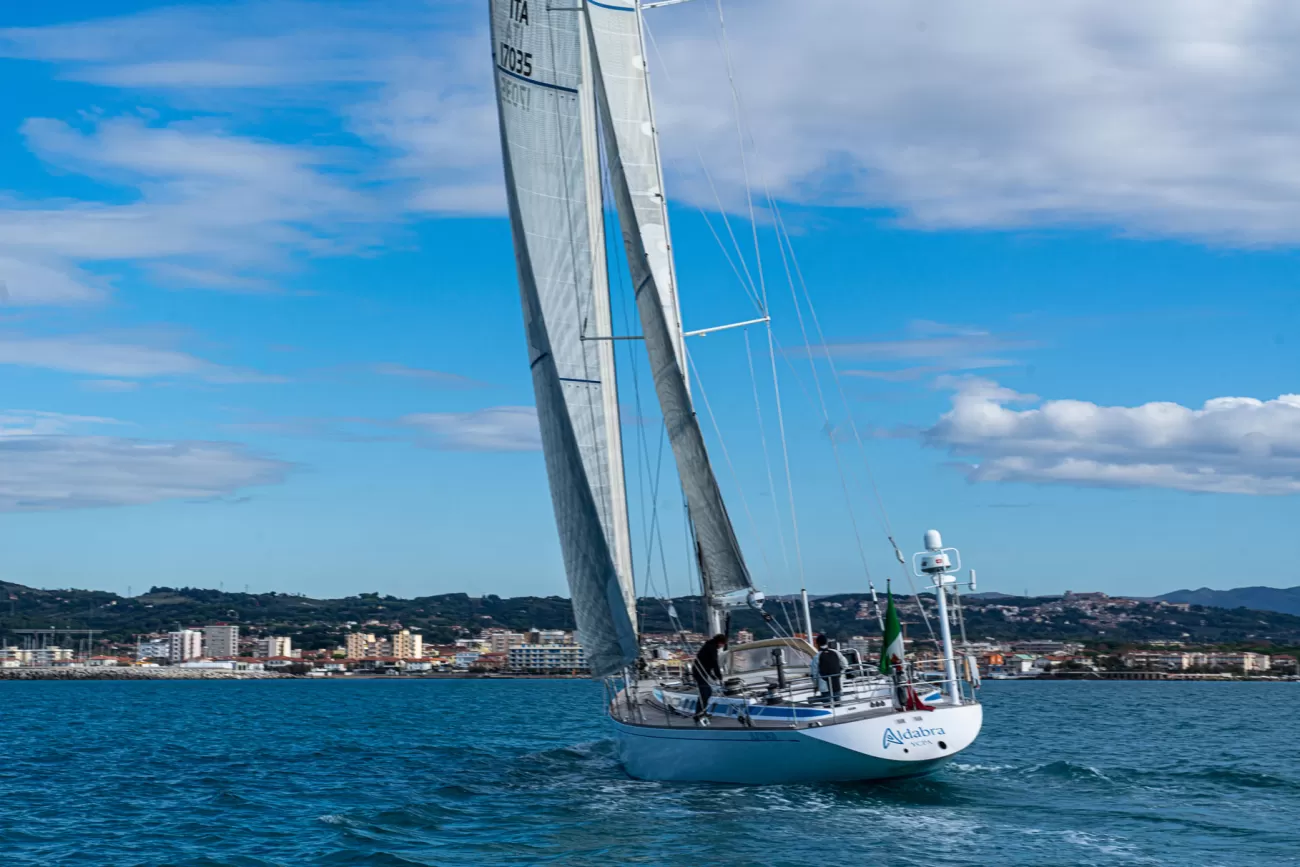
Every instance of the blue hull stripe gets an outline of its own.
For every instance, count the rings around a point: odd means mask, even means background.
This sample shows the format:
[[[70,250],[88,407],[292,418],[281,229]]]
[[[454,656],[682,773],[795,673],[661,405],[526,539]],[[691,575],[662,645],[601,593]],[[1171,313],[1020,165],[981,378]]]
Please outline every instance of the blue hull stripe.
[[[612,11],[625,12],[634,12],[636,8],[632,7],[616,6],[598,2],[598,0],[586,0],[590,5],[605,9]]]

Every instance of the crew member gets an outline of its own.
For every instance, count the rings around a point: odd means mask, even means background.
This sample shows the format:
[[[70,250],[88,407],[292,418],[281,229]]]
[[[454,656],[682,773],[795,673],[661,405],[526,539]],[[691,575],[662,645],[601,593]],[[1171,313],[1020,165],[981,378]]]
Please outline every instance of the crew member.
[[[825,641],[824,645],[818,654],[816,661],[818,674],[822,682],[822,696],[833,701],[840,700],[842,693],[842,682],[846,664],[843,655],[839,652],[835,641]]]
[[[810,673],[813,683],[813,689],[820,694],[826,694],[828,688],[822,679],[820,674],[819,657],[822,651],[826,648],[828,640],[824,634],[817,634],[814,639],[814,653],[810,661]]]
[[[707,715],[708,704],[713,693],[712,682],[722,683],[723,677],[720,666],[719,653],[727,648],[727,639],[725,634],[717,634],[705,642],[696,655],[692,668],[692,673],[697,685],[699,695],[697,709],[694,718],[697,722]]]

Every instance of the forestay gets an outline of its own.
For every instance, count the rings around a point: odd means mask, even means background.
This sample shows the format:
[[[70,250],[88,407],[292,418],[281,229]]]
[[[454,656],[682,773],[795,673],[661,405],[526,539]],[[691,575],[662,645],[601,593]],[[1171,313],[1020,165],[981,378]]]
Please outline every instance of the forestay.
[[[593,59],[594,86],[601,117],[610,182],[622,232],[646,349],[658,398],[696,536],[702,579],[706,595],[714,597],[753,587],[713,471],[689,395],[680,345],[680,331],[669,322],[648,244],[661,231],[654,226],[647,232],[640,221],[643,212],[650,212],[652,220],[659,220],[666,240],[666,221],[661,209],[648,209],[643,189],[634,191],[624,139],[635,140],[639,132],[626,122],[618,122],[606,84],[604,69],[606,62],[618,63],[617,52],[628,50],[629,42],[607,41],[604,45],[598,44]],[[590,2],[586,6],[595,21],[601,11],[624,15],[635,25],[637,15],[618,11]],[[659,177],[658,158],[652,145],[650,152],[654,167],[637,169],[642,184],[650,174]],[[627,145],[634,162],[647,152],[643,145]],[[621,108],[630,112],[627,102]]]
[[[599,196],[598,169],[591,126],[590,75],[583,75],[588,48],[581,14],[572,6],[552,9],[548,0],[491,0],[491,24],[508,204],[515,245],[522,305],[544,454],[576,622],[594,677],[613,673],[637,658],[627,526],[612,349],[608,341],[583,339],[609,335],[608,291],[603,258],[596,255],[600,220],[592,216],[588,197]]]

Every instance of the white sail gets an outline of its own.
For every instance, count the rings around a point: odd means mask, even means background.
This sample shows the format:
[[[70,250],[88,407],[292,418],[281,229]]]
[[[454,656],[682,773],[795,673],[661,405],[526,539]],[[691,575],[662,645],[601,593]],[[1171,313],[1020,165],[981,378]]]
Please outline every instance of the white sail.
[[[653,379],[695,533],[705,595],[713,598],[753,587],[718,485],[688,391],[680,347],[680,331],[670,324],[646,240],[657,232],[647,232],[640,222],[639,195],[632,187],[619,128],[604,82],[605,51],[598,45],[593,59],[594,83],[605,142],[605,154]],[[587,7],[592,16],[601,10],[622,15],[588,0]],[[639,176],[644,178],[652,170],[641,167]],[[654,216],[667,226],[661,209]],[[658,158],[654,156],[653,174],[658,175]],[[634,147],[634,158],[644,152]]]
[[[613,673],[638,658],[618,433],[616,384],[609,341],[584,339],[608,334],[609,318],[604,262],[592,248],[598,222],[591,218],[591,164],[595,156],[590,134],[584,144],[584,115],[591,129],[591,108],[584,105],[586,36],[581,15],[572,8],[553,8],[550,0],[491,0],[491,22],[507,193],[539,422],[556,519],[577,625],[594,677]]]
[[[641,14],[634,0],[587,0],[586,6],[596,52],[600,62],[601,79],[609,108],[609,122],[617,139],[624,173],[628,182],[633,210],[680,368],[686,368],[678,297],[657,133],[650,94]]]

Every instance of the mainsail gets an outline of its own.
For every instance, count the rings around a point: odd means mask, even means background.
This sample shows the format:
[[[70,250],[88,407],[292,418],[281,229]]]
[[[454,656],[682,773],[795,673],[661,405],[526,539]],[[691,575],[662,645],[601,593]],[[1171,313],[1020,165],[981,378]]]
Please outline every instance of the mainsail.
[[[585,4],[592,21],[594,88],[601,117],[610,182],[622,232],[643,335],[658,398],[695,533],[704,591],[709,600],[753,587],[707,453],[688,390],[680,329],[665,310],[665,296],[658,282],[662,273],[671,278],[658,155],[650,120],[643,57],[628,58],[634,40],[608,33],[614,16],[622,16],[635,31],[635,45],[640,45],[639,16],[631,9],[591,0]],[[616,106],[604,71],[607,63],[638,84],[619,88],[620,102]],[[662,257],[652,256],[650,250],[662,243]],[[675,315],[677,306],[674,298],[670,306]]]
[[[599,184],[590,90],[593,75],[585,75],[588,48],[582,17],[571,7],[554,9],[548,0],[491,0],[491,23],[508,205],[515,245],[523,312],[544,454],[577,627],[594,677],[613,673],[638,658],[631,573],[613,356],[609,341],[588,338],[609,335],[608,290],[599,234],[601,220],[593,218],[589,203],[594,185],[598,209]]]

